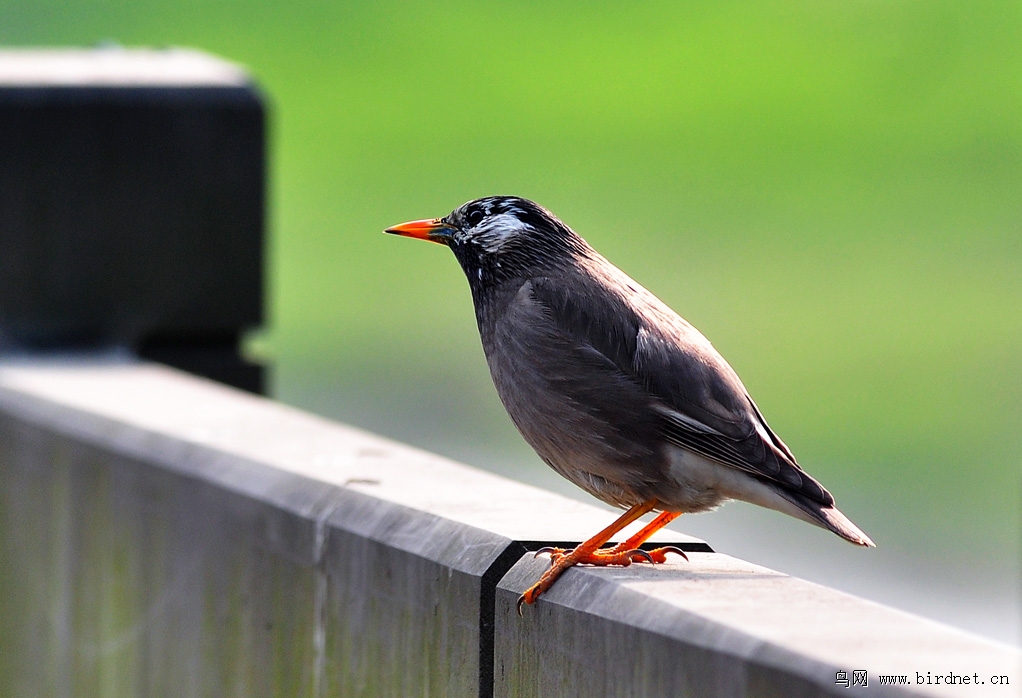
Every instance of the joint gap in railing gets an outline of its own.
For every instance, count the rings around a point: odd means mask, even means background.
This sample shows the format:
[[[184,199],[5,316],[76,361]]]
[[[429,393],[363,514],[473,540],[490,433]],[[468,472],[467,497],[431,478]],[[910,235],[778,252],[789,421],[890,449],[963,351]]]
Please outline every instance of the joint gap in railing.
[[[495,677],[495,608],[497,584],[523,556],[528,551],[524,544],[514,540],[505,549],[490,565],[480,579],[479,634],[479,698],[493,698]]]
[[[582,541],[551,541],[514,541],[493,561],[481,578],[479,617],[479,698],[493,698],[494,692],[496,663],[495,652],[495,608],[497,584],[526,553],[548,546],[572,549]],[[686,552],[715,553],[707,543],[701,541],[667,542],[660,542],[647,542],[640,545],[640,549],[649,550],[666,545],[673,545]]]

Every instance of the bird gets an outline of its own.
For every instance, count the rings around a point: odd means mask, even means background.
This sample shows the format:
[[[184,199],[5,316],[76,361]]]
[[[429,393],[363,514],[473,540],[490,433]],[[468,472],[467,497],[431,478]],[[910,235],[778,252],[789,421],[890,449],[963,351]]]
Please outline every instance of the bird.
[[[521,435],[552,469],[596,498],[625,511],[615,522],[573,549],[543,548],[535,554],[550,553],[551,567],[518,599],[518,612],[537,601],[567,569],[576,564],[627,566],[633,562],[663,563],[668,553],[685,554],[673,545],[646,551],[638,546],[681,514],[708,511],[729,500],[741,500],[775,510],[828,530],[856,545],[875,548],[873,541],[836,508],[833,496],[801,467],[790,449],[771,429],[735,371],[700,332],[667,305],[611,263],[551,212],[529,199],[512,196],[490,196],[469,201],[442,218],[414,220],[387,228],[384,232],[447,245],[468,279],[481,341],[496,392]],[[658,515],[634,535],[613,547],[603,547],[622,529],[652,511]]]

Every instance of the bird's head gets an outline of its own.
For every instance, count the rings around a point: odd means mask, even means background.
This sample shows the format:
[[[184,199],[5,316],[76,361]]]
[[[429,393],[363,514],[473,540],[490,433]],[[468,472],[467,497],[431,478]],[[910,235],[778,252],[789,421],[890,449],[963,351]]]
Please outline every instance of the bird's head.
[[[388,228],[385,232],[444,244],[450,247],[470,278],[492,273],[502,276],[558,263],[576,253],[589,249],[585,242],[548,210],[529,200],[511,196],[493,196],[470,201],[460,206],[443,218],[416,220]]]

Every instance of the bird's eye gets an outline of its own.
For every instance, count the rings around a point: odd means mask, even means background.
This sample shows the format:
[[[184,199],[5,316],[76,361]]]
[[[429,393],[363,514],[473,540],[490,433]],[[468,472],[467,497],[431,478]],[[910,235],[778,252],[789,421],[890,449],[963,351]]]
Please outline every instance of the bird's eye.
[[[468,213],[466,217],[466,221],[470,227],[474,227],[478,225],[482,220],[484,218],[484,214],[482,210],[477,209]]]

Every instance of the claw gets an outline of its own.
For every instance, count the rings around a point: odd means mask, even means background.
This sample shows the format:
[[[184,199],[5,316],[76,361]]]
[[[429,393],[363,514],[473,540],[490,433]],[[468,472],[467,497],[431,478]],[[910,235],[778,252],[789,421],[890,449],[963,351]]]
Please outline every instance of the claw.
[[[628,555],[630,559],[634,557],[640,557],[644,559],[651,564],[655,564],[655,561],[652,555],[647,551],[640,549],[632,549],[634,550],[627,551],[626,555]],[[637,562],[639,560],[631,560]]]
[[[674,553],[679,555],[688,561],[688,558],[684,551],[675,546],[665,546],[649,551],[651,562],[658,563],[664,563],[666,560],[666,553]]]
[[[557,548],[551,546],[548,546],[541,548],[534,553],[534,558],[539,556],[541,554],[548,553],[552,554],[561,550]]]
[[[683,558],[687,561],[689,561],[687,554],[681,549],[676,546],[666,546],[659,549],[664,554],[670,552],[675,553]]]
[[[540,594],[548,588],[559,575],[562,570],[552,570],[547,571],[539,581],[524,592],[517,600],[516,607],[519,617],[523,616],[522,607],[527,604],[530,605],[536,602]]]

